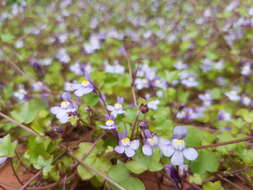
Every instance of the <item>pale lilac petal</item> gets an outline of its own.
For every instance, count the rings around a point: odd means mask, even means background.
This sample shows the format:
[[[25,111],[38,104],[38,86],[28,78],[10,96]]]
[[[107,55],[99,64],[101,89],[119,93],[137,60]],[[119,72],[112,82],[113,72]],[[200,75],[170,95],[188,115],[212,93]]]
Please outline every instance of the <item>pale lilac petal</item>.
[[[171,142],[168,140],[161,137],[159,137],[159,145],[161,146],[165,145],[169,145]]]
[[[108,105],[107,108],[109,111],[113,111],[114,109],[114,107],[110,105]]]
[[[186,136],[188,131],[186,127],[182,126],[176,126],[173,131],[173,138],[182,139]]]
[[[125,148],[124,146],[116,146],[114,150],[118,153],[121,154],[124,152]]]
[[[144,146],[143,144],[142,150],[144,155],[151,156],[152,154],[152,150],[151,146],[150,146],[146,144]]]
[[[4,163],[8,158],[9,157],[0,157],[0,165]]]
[[[50,111],[51,113],[56,114],[61,110],[61,108],[57,106],[53,107],[50,109]]]
[[[169,145],[160,147],[160,149],[162,153],[164,156],[168,157],[172,156],[172,155],[175,151],[175,149],[171,146],[167,146]]]
[[[128,157],[133,157],[135,154],[134,149],[133,151],[130,147],[126,147],[128,148],[125,148],[125,153],[127,156]]]
[[[193,148],[188,148],[183,150],[183,154],[187,160],[192,160],[190,161],[196,160],[198,156],[198,152]]]
[[[73,93],[77,96],[80,97],[84,95],[85,94],[87,94],[93,91],[93,89],[91,88],[84,88],[82,87],[78,89]]]
[[[180,165],[178,166],[183,165],[184,160],[183,155],[183,153],[179,151],[176,151],[173,155],[171,159],[171,163],[174,165]]]
[[[99,126],[100,128],[108,130],[115,129],[117,127],[115,125],[108,127],[110,126],[100,125]]]
[[[139,140],[134,140],[132,141],[131,142],[130,146],[133,150],[137,150],[139,147]]]
[[[69,118],[68,115],[64,115],[63,117],[59,118],[58,118],[61,123],[66,123],[67,122]]]

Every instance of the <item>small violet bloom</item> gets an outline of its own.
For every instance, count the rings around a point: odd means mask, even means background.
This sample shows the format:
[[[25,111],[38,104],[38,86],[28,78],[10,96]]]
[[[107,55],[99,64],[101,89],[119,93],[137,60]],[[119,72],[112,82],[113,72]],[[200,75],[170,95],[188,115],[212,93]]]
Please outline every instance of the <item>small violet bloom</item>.
[[[135,155],[135,151],[139,148],[139,140],[135,140],[131,141],[130,140],[127,136],[128,135],[124,136],[123,135],[119,133],[119,145],[114,148],[116,149],[114,149],[117,153],[121,154],[125,153],[127,157],[133,157]]]
[[[251,106],[253,102],[252,101],[248,96],[242,95],[241,98],[241,103],[246,106]]]
[[[165,139],[161,137],[155,136],[157,135],[152,135],[148,129],[146,129],[145,131],[144,129],[145,138],[146,136],[146,141],[142,148],[142,150],[143,154],[147,156],[151,156],[153,154],[153,150],[157,148],[159,148],[164,156],[169,156],[169,153],[167,148],[170,143],[170,141]]]
[[[246,65],[245,63],[241,69],[241,74],[247,76],[251,74],[252,72],[251,68],[251,64],[250,63],[246,63]]]
[[[68,91],[74,91],[74,94],[79,97],[80,97],[86,94],[91,93],[94,89],[94,88],[90,81],[89,81],[85,79],[80,83],[65,83],[65,90]]]
[[[218,114],[218,120],[223,121],[229,121],[233,118],[231,118],[231,114],[227,112],[224,110],[220,110]]]
[[[180,76],[181,82],[184,86],[189,87],[195,87],[199,85],[199,82],[196,80],[197,76],[195,73],[189,73],[184,71],[179,74]]]
[[[200,94],[198,95],[199,99],[201,99],[203,103],[203,106],[210,106],[212,104],[212,100],[213,100],[211,95],[210,92],[211,91],[206,91],[205,94]]]
[[[0,165],[4,163],[8,158],[9,157],[0,157]],[[0,138],[0,142],[4,141],[3,140],[3,138]]]
[[[236,89],[231,89],[233,90],[225,93],[225,94],[231,101],[235,101],[235,102],[240,100],[241,99],[239,93],[238,95],[239,91]]]
[[[123,108],[123,103],[124,101],[122,97],[118,97],[117,99],[117,103],[114,104],[114,106],[108,105],[107,108],[111,113],[111,114],[113,117],[117,117],[117,115],[124,114],[125,112]]]
[[[51,113],[52,113],[57,116],[56,117],[61,123],[65,123],[68,122],[70,116],[75,114],[75,113],[77,110],[77,104],[74,102],[70,100],[70,95],[67,93],[63,93],[62,97],[63,101],[61,102],[60,106],[55,106],[50,109]]]
[[[168,157],[172,156],[171,158],[171,162],[173,165],[177,165],[180,166],[184,164],[184,158],[191,161],[196,160],[198,156],[198,152],[193,148],[187,148],[185,147],[185,143],[183,139],[187,134],[187,128],[186,128],[182,126],[177,126],[174,128],[173,137],[171,143],[169,146],[167,146]]]
[[[70,62],[71,60],[70,56],[68,54],[66,49],[62,48],[58,50],[56,56],[57,59],[64,64],[66,64]]]
[[[14,94],[14,98],[15,97],[20,101],[22,102],[26,100],[27,96],[27,92],[24,87],[24,85],[19,85],[19,89],[15,92],[14,92],[13,96]]]
[[[160,102],[159,100],[156,100],[148,102],[147,107],[150,109],[157,110],[158,106]]]
[[[108,61],[105,61],[104,64],[104,71],[110,73],[119,74],[123,74],[125,73],[125,69],[124,66],[123,66],[118,63],[118,61],[115,61],[113,65],[109,64]]]
[[[115,122],[115,118],[111,115],[110,116],[106,116],[106,120],[105,125],[99,125],[100,128],[108,130],[112,130],[117,128],[117,126]]]
[[[77,75],[83,75],[83,70],[84,70],[89,73],[93,70],[92,69],[90,65],[89,64],[83,65],[85,64],[81,64],[77,62],[77,63],[74,64],[70,66],[70,71],[71,71]]]

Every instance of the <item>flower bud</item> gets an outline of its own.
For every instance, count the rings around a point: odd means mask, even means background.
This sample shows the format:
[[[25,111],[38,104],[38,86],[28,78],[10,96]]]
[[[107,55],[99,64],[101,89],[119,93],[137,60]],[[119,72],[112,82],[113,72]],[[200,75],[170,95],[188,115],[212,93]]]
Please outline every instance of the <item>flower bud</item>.
[[[148,112],[149,110],[148,106],[144,104],[141,104],[140,109],[140,110],[143,114]]]

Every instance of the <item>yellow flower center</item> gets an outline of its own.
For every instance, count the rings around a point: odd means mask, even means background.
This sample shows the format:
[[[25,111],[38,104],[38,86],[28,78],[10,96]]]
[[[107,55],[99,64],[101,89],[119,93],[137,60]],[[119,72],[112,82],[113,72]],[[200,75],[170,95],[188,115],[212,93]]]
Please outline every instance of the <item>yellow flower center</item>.
[[[175,148],[180,150],[184,148],[185,148],[185,144],[184,140],[180,139],[174,139],[172,142],[172,143],[174,147]]]
[[[150,145],[156,145],[158,142],[157,138],[153,137],[152,138],[148,138],[147,141],[148,141]]]
[[[162,82],[159,80],[154,81],[157,83],[155,84],[160,84]]]
[[[122,105],[118,103],[117,103],[113,106],[117,109],[121,109],[122,107]]]
[[[127,136],[125,139],[124,137],[121,141],[123,145],[129,145],[130,144],[130,140]]]
[[[67,108],[68,107],[70,103],[67,101],[62,101],[61,104],[62,109],[63,108]]]
[[[112,120],[107,120],[106,123],[107,126],[112,126],[114,123],[114,121]]]
[[[148,80],[147,79],[143,79],[143,83],[147,84],[148,82]]]
[[[88,80],[84,80],[80,83],[84,86],[86,86],[90,83],[89,82]]]

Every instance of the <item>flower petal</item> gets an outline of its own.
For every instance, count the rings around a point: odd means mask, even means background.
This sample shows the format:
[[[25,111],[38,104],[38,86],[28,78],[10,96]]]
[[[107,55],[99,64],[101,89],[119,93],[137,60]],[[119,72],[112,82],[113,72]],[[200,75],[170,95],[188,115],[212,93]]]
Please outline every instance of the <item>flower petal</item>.
[[[108,130],[115,129],[117,127],[114,125],[110,126],[100,125],[99,126],[100,128]]]
[[[172,146],[168,145],[170,146],[167,145],[165,146],[160,147],[160,149],[163,155],[167,157],[168,157],[172,156],[175,151],[175,150]]]
[[[139,147],[139,140],[133,140],[132,142],[131,140],[130,146],[133,150],[137,150]]]
[[[53,107],[50,109],[50,111],[51,113],[56,114],[61,110],[61,108],[57,106]]]
[[[0,165],[4,163],[8,158],[9,157],[0,157]]]
[[[125,148],[124,146],[116,146],[114,149],[117,153],[122,154],[124,152]]]
[[[151,146],[150,146],[146,144],[144,146],[143,144],[142,150],[144,155],[151,156],[152,154],[152,150]]]
[[[188,131],[186,127],[182,126],[176,126],[173,131],[173,138],[182,139],[186,136]]]
[[[184,157],[188,160],[192,160],[190,161],[196,160],[198,156],[198,152],[193,148],[186,148],[188,149],[184,149],[183,152]]]
[[[174,165],[179,165],[177,166],[183,165],[184,160],[183,155],[184,154],[180,151],[175,151],[171,159],[171,163]]]
[[[129,147],[125,148],[125,153],[127,156],[128,157],[133,157],[135,155],[135,151],[133,150]]]
[[[159,137],[159,146],[168,145],[171,143],[170,141],[161,137]]]
[[[108,105],[107,108],[109,111],[113,111],[114,109],[114,107],[110,105]]]
[[[81,87],[75,91],[74,94],[79,97],[85,95],[83,94],[87,94],[91,92],[92,92],[93,89],[91,88],[87,88]]]

